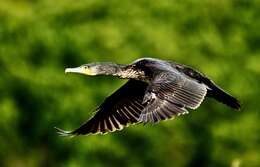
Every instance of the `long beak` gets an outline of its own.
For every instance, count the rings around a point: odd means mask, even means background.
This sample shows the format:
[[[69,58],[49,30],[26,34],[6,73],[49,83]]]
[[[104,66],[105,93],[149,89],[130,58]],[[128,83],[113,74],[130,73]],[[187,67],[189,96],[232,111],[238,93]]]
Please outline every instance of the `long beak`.
[[[77,67],[75,68],[67,68],[65,69],[65,73],[78,73],[83,74],[84,73],[84,69],[83,71],[81,67]]]
[[[79,67],[75,67],[77,68],[67,68],[65,69],[65,73],[77,73],[87,75],[95,75],[95,74],[91,69],[87,68]]]

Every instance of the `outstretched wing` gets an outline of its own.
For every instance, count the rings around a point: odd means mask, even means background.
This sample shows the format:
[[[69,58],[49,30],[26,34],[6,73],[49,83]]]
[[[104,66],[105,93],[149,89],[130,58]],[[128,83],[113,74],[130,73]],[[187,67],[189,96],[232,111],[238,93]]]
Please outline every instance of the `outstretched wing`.
[[[159,122],[160,120],[164,120],[175,117],[177,115],[188,113],[186,108],[195,109],[200,105],[204,98],[207,92],[206,86],[193,80],[186,77],[176,72],[177,73],[166,74],[160,75],[156,77],[148,87],[144,98],[144,102],[146,106],[140,116],[138,121],[146,123],[148,122],[153,123]]]
[[[148,84],[144,82],[134,80],[130,80],[110,96],[106,98],[104,102],[98,107],[96,114],[85,123],[77,129],[69,132],[56,128],[59,134],[64,136],[71,135],[83,135],[92,133],[92,134],[112,132],[113,131],[120,130],[129,124],[133,123],[137,123],[142,110],[144,109],[144,105],[142,103],[144,95],[146,89]]]

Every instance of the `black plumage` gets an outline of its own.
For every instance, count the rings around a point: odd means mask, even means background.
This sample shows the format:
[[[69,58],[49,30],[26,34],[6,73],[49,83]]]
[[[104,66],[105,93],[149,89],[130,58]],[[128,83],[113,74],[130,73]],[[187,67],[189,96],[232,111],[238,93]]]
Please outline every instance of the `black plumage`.
[[[88,64],[75,68],[66,69],[66,72],[78,73],[88,75],[110,75],[122,78],[129,79],[129,81],[110,96],[106,98],[104,102],[97,108],[94,116],[76,130],[72,131],[66,131],[56,128],[59,134],[64,136],[71,135],[81,135],[103,133],[112,132],[116,130],[120,130],[127,125],[137,123],[154,123],[188,113],[188,109],[194,109],[198,108],[206,96],[213,98],[235,109],[240,109],[240,105],[238,100],[218,87],[213,81],[203,74],[187,66],[173,62],[150,58],[143,58],[137,60],[131,64],[127,65],[121,65],[113,63],[96,63]]]

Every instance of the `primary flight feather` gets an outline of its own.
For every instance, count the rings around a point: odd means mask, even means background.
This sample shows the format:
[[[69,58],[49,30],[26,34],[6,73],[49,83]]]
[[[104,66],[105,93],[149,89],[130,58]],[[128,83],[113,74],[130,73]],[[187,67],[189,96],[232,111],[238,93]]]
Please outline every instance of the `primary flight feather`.
[[[220,102],[225,104],[230,107],[239,110],[240,108],[240,104],[238,100],[223,90],[205,75],[185,65],[179,64],[175,62],[162,60],[151,58],[141,58],[128,65],[117,64],[108,62],[86,64],[76,68],[68,68],[64,71],[67,73],[77,73],[87,75],[106,75],[115,76],[124,79],[128,79],[128,82],[104,100],[104,102],[98,107],[94,116],[76,130],[70,131],[66,131],[56,128],[59,134],[65,136],[83,135],[112,132],[118,130],[120,130],[129,124],[140,123],[156,123],[162,120],[166,120],[182,114],[188,113],[188,109],[195,109],[199,107],[205,97],[210,97],[215,99]]]

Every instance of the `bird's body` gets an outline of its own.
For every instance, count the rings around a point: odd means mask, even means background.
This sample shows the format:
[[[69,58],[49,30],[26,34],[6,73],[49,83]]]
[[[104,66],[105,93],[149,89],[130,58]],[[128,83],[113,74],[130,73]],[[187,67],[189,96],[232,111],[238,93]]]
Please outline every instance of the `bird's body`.
[[[173,62],[150,58],[143,58],[135,61],[131,64],[127,65],[121,65],[113,63],[94,63],[83,65],[79,67],[66,69],[66,72],[78,73],[88,75],[109,75],[118,77],[124,79],[129,79],[129,81],[110,96],[106,98],[104,102],[98,107],[95,115],[85,123],[77,129],[69,132],[57,129],[61,135],[79,135],[103,133],[111,132],[121,129],[129,124],[138,123],[156,123],[162,120],[166,120],[182,114],[188,113],[188,109],[194,109],[198,108],[206,96],[211,97],[235,109],[240,109],[240,105],[237,99],[236,99],[224,91],[205,75],[187,66]]]

